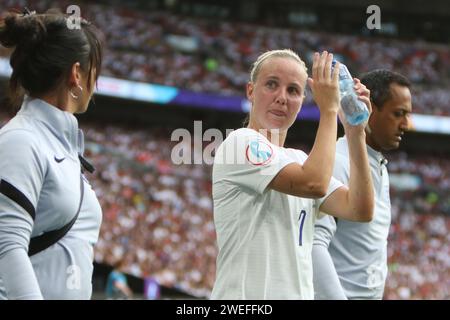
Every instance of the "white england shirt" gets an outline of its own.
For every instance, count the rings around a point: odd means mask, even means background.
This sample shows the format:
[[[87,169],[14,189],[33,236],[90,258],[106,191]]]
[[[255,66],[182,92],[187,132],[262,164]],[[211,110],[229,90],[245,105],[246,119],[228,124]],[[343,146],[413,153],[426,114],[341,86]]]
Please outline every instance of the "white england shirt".
[[[216,279],[211,299],[314,299],[312,264],[311,255],[314,225],[321,202],[343,184],[332,178],[325,197],[320,199],[311,199],[296,197],[278,192],[267,187],[280,170],[292,162],[303,164],[307,157],[303,151],[279,147],[271,143],[262,135],[252,129],[242,128],[231,133],[218,149],[215,158],[213,169],[213,188],[214,216],[219,252],[217,263]]]

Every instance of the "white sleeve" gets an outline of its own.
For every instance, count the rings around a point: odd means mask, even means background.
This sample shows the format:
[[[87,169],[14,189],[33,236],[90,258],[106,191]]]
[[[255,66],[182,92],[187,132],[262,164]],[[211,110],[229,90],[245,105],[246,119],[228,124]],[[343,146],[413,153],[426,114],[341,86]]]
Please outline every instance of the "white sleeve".
[[[330,180],[330,182],[328,186],[327,191],[324,197],[320,198],[315,200],[316,204],[316,207],[319,208],[322,204],[334,191],[343,186],[343,185],[340,181],[336,179],[332,176]]]
[[[329,245],[336,231],[336,221],[334,217],[330,215],[325,214],[318,219],[317,218],[315,223],[314,238],[314,244],[321,245],[327,248]]]
[[[327,249],[336,231],[336,221],[334,217],[323,213],[319,211],[318,218],[315,222],[314,240],[314,244],[319,243],[323,244]],[[328,196],[344,184],[335,177],[338,161],[335,161],[334,169],[334,173],[331,179],[329,187],[326,194],[323,198],[319,199],[317,207],[319,207]],[[340,173],[338,177],[343,177]],[[341,167],[338,165],[339,169]]]
[[[336,230],[336,222],[333,216],[325,215],[316,220],[315,226],[312,252],[313,272],[313,280],[315,295],[315,299],[320,300],[342,300],[347,299],[341,284],[332,259],[329,253],[328,248]]]
[[[254,191],[260,194],[263,193],[268,185],[279,172],[282,169],[289,164],[296,161],[285,155],[279,147],[272,144],[264,137],[256,132],[246,129],[241,129],[232,133],[219,148],[214,160],[213,179],[216,181],[229,182]]]
[[[14,249],[7,252],[0,260],[0,273],[2,276],[3,283],[6,293],[7,298],[11,300],[41,300],[43,299],[38,282],[37,281],[30,260],[26,251],[21,249]]]
[[[334,264],[328,251],[328,248],[322,245],[318,245],[314,244],[312,250],[313,272],[313,280],[315,299],[318,300],[347,300],[345,294],[334,266]]]
[[[38,145],[35,141],[32,133],[24,130],[11,130],[0,134],[0,275],[5,285],[5,291],[9,293],[13,292],[14,297],[41,297],[41,293],[29,258],[27,253],[34,222],[34,216],[45,175],[43,161],[39,158]],[[19,269],[23,272],[20,276],[14,276]],[[17,265],[10,264],[13,259]]]
[[[333,262],[328,250],[329,245],[337,229],[336,219],[331,215],[321,214],[319,219],[316,220],[314,233],[313,248],[312,250],[315,298],[321,300],[346,300],[346,297]],[[337,180],[340,188],[343,184],[348,184],[349,179],[348,164],[348,159],[337,152],[334,167],[332,181],[334,180],[333,185]],[[324,200],[331,192],[323,198]]]
[[[338,153],[336,155],[333,171],[333,175],[331,178],[326,195],[322,198],[316,200],[316,207],[319,208],[327,197],[336,190],[344,185],[348,185],[349,175],[348,158]],[[317,213],[317,218],[321,218],[328,215],[318,210]]]

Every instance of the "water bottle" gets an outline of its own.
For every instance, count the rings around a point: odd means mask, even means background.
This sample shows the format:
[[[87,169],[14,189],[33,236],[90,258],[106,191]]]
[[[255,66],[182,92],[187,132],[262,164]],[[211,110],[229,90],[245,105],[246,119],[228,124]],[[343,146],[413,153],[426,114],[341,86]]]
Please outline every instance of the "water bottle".
[[[340,102],[345,115],[346,121],[351,125],[355,126],[360,124],[367,120],[369,116],[369,112],[366,105],[362,101],[358,100],[357,95],[353,87],[354,83],[353,79],[348,69],[345,65],[341,63],[339,73],[339,85],[341,101]],[[336,60],[333,60],[332,65],[333,70],[336,63]]]

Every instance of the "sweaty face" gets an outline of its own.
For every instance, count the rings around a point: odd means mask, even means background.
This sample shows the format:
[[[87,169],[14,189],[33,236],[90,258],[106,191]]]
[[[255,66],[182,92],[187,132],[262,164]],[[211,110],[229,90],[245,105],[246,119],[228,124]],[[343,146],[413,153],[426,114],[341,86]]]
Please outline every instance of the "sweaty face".
[[[411,94],[408,88],[395,83],[390,84],[391,98],[380,107],[378,106],[374,107],[369,122],[372,133],[368,137],[368,142],[370,146],[379,151],[388,151],[398,148],[404,132],[408,129],[409,123],[409,116],[412,110]]]
[[[288,57],[272,57],[264,61],[261,65],[256,81],[247,85],[247,96],[252,104],[252,110],[250,116],[250,127],[256,130],[265,129],[280,129],[280,131],[285,131],[293,124],[300,109],[303,99],[307,76],[306,72],[301,64],[292,58]]]

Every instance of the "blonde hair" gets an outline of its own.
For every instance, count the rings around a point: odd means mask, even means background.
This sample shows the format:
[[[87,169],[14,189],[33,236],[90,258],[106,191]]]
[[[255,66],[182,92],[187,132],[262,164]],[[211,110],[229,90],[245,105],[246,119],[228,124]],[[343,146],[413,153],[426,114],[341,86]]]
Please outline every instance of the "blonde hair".
[[[279,50],[274,50],[268,51],[260,55],[254,63],[253,62],[252,68],[250,72],[250,81],[254,83],[255,82],[256,82],[257,77],[261,68],[262,63],[268,59],[273,57],[290,58],[291,58],[298,62],[304,69],[307,74],[307,68],[303,60],[299,57],[297,53],[296,53],[290,49],[281,49]]]

